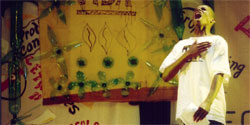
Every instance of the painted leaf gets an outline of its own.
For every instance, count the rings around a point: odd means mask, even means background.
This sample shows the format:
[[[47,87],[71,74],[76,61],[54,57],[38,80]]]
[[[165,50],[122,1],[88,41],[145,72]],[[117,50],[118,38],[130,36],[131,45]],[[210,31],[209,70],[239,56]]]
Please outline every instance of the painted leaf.
[[[71,0],[65,0],[60,2],[62,3],[60,4],[65,5],[69,5],[70,6],[76,3],[75,1]]]
[[[13,56],[13,51],[9,51],[1,60],[1,62],[2,64],[7,62],[10,61],[10,60]]]
[[[150,30],[155,31],[159,30],[157,27],[148,21],[142,18],[140,18],[140,20],[144,25],[150,29]]]
[[[135,36],[131,33],[127,26],[127,24],[118,34],[116,38],[117,42],[126,50],[128,56],[135,48],[136,46],[136,40]]]
[[[112,79],[108,82],[111,83],[113,85],[118,85],[118,84],[123,82],[124,81],[123,78],[116,78]]]
[[[131,88],[135,89],[139,89],[141,87],[139,82],[132,82],[130,86]]]
[[[98,74],[98,78],[101,80],[106,80],[106,76],[105,72],[99,71]]]
[[[65,23],[63,24],[66,24],[66,17],[63,11],[59,8],[57,8],[57,13],[61,21]]]
[[[144,43],[143,48],[145,50],[149,48],[151,46],[158,40],[158,36],[154,36],[153,38],[149,40]]]
[[[49,25],[47,29],[49,30],[47,31],[48,37],[53,47],[57,46],[57,42],[55,33],[54,32],[51,28]]]
[[[134,78],[134,74],[133,71],[128,71],[126,75],[126,80],[132,80]]]
[[[112,95],[111,94],[109,90],[105,90],[103,93],[103,97],[108,98]]]
[[[80,71],[78,71],[76,76],[78,81],[84,81],[85,77],[84,73]]]
[[[160,76],[161,76],[159,70],[157,69],[160,69],[148,61],[145,62],[149,69],[154,72],[156,73],[156,79],[153,84],[149,91],[148,96],[150,96],[155,93],[158,88],[160,84],[161,79],[162,80]]]
[[[154,0],[154,8],[159,22],[161,19],[162,15],[164,6],[166,5],[167,0]]]
[[[58,66],[60,70],[66,78],[68,77],[68,73],[65,59],[63,56],[58,56],[60,57],[56,57],[57,66]]]
[[[77,42],[72,42],[63,47],[63,50],[68,51],[74,48],[80,47],[82,44],[82,42],[81,42],[75,41]]]
[[[179,40],[181,40],[183,36],[184,30],[184,20],[182,8],[182,4],[181,0],[173,0],[175,1],[170,1],[171,10],[172,16],[172,20],[173,26]]]
[[[67,83],[67,78],[63,76],[60,76],[60,77],[58,81],[59,84],[65,85],[66,81]]]
[[[85,92],[84,87],[80,87],[78,93],[79,98],[83,99],[85,95]]]
[[[121,94],[123,97],[127,97],[129,94],[129,88],[124,88],[121,90]]]
[[[77,82],[70,82],[68,86],[68,89],[71,90],[75,88],[78,84]]]
[[[47,16],[51,13],[54,8],[54,6],[52,4],[51,6],[43,10],[40,14],[39,19],[41,19]]]
[[[92,80],[88,81],[88,84],[90,84],[92,92],[93,91],[97,91],[99,86],[98,87],[98,83],[96,81]]]
[[[39,61],[39,60],[47,58],[52,57],[53,54],[52,51],[48,51],[48,52],[41,53],[40,55],[36,56],[35,57],[30,60],[32,61]]]
[[[112,33],[110,29],[107,24],[106,22],[99,33],[98,41],[100,44],[106,55],[108,54],[108,51],[111,45],[112,41]]]
[[[52,77],[53,78],[49,78],[49,82],[53,88],[56,88],[57,87],[56,83],[57,84],[55,79]]]
[[[156,73],[159,73],[159,68],[154,65],[148,61],[145,62],[145,63],[150,70]]]
[[[157,90],[158,89],[160,85],[160,81],[162,80],[160,76],[157,76],[156,79],[153,84],[150,88],[148,95],[149,96],[153,95]]]
[[[96,42],[96,37],[95,33],[92,29],[88,24],[86,24],[83,29],[82,34],[82,38],[85,43],[86,43],[90,50],[90,53],[92,51],[94,46]]]

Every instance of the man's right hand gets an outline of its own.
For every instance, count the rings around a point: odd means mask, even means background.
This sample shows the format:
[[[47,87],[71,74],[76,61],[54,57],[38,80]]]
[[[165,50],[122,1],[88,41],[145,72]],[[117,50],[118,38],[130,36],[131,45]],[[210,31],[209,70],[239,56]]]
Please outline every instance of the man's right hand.
[[[197,41],[195,41],[192,45],[187,52],[188,53],[188,57],[191,58],[195,58],[203,52],[206,51],[210,46],[211,48],[211,43],[209,42],[202,42],[197,44]]]

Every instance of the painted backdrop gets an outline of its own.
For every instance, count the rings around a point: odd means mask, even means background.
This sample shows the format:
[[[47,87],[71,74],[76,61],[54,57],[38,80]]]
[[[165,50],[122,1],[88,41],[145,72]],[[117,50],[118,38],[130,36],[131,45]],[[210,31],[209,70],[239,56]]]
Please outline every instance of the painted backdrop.
[[[72,101],[80,102],[85,101],[129,101],[176,100],[176,88],[169,84],[163,83],[159,76],[158,68],[162,61],[169,52],[177,40],[177,36],[173,28],[172,21],[171,9],[169,1],[146,1],[126,0],[122,1],[104,0],[100,1],[96,0],[78,0],[68,4],[57,3],[53,2],[39,2],[40,26],[41,58],[34,57],[34,60],[41,59],[41,71],[43,83],[43,104],[54,104]],[[149,88],[153,86],[157,81],[161,85],[160,89],[152,96],[148,96]],[[48,12],[49,8],[53,11]]]

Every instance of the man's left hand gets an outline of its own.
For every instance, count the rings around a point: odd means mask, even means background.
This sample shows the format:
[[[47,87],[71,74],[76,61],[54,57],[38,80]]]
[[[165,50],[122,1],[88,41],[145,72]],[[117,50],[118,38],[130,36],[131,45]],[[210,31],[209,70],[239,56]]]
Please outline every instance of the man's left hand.
[[[203,120],[207,115],[210,110],[211,104],[212,103],[209,103],[205,101],[205,102],[202,103],[199,108],[195,113],[193,117],[193,120],[196,122]]]

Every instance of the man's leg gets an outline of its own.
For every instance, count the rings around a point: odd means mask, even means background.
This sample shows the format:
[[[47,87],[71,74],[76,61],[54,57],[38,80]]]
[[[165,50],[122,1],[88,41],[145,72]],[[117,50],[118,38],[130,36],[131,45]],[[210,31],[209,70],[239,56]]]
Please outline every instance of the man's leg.
[[[209,120],[210,124],[208,125],[224,125],[221,123],[213,120]]]

